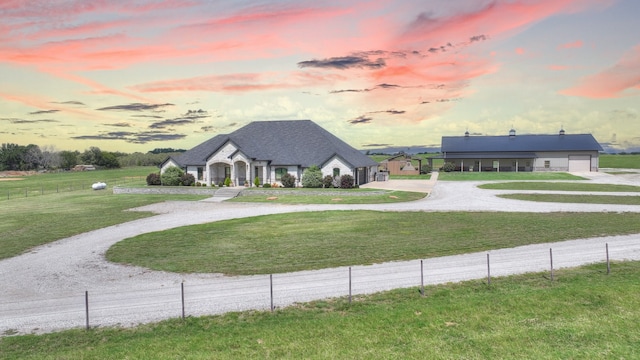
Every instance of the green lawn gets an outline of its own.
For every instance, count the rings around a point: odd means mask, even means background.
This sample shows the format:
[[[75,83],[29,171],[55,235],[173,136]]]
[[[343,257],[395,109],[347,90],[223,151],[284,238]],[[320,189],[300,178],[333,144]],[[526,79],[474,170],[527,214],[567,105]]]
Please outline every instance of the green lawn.
[[[576,195],[554,194],[507,194],[503,195],[497,195],[500,197],[510,199],[530,201],[541,202],[570,203],[597,204],[607,204],[630,205],[640,205],[640,196],[624,196],[602,195]]]
[[[158,172],[158,168],[154,167],[130,167],[121,169],[86,171],[80,172],[61,172],[37,174],[28,176],[12,177],[13,181],[0,180],[0,202],[10,200],[46,195],[55,195],[61,193],[87,190],[91,190],[91,185],[96,182],[105,182],[109,188],[120,185],[133,186],[146,184],[146,177],[149,173]]]
[[[581,183],[559,182],[508,182],[504,183],[492,183],[479,185],[478,187],[482,189],[507,190],[533,190],[556,191],[577,191],[600,192],[640,192],[640,186],[625,185],[607,184]]]
[[[85,232],[149,216],[152,213],[132,212],[123,210],[169,200],[200,200],[206,196],[180,195],[113,195],[111,189],[97,191],[91,190],[90,185],[95,181],[106,181],[109,186],[119,181],[128,184],[144,182],[145,176],[156,168],[153,167],[141,167],[112,170],[102,170],[82,172],[71,172],[44,174],[24,177],[24,180],[12,181],[0,181],[0,203],[2,207],[2,220],[0,226],[0,259],[11,257],[27,251],[33,247]],[[35,189],[39,186],[45,189],[43,196],[39,190],[28,191],[28,196],[24,198],[24,189]],[[7,199],[6,192],[23,195]],[[60,192],[53,191],[58,187]],[[86,185],[83,190],[81,183]]]
[[[145,234],[119,242],[108,251],[107,258],[112,261],[172,272],[224,273],[230,275],[266,274],[333,267],[435,257],[531,244],[607,235],[640,233],[640,213],[551,213],[433,212],[324,211],[272,215],[182,227],[165,231]]]
[[[600,154],[599,159],[599,166],[602,168],[621,168],[636,169],[640,169],[640,154],[627,154],[623,155],[617,154],[618,155],[606,154]]]
[[[295,189],[277,188],[275,189],[251,188],[244,191],[243,195],[232,199],[226,200],[232,202],[272,202],[294,204],[363,204],[386,203],[413,201],[421,199],[425,197],[425,193],[397,191],[389,191],[374,189],[352,189],[348,190],[344,189]]]
[[[20,359],[273,359],[640,359],[640,281],[640,262],[612,263],[612,273],[607,276],[604,264],[594,264],[574,269],[556,270],[553,283],[544,272],[492,279],[491,287],[481,280],[425,287],[426,297],[421,297],[417,288],[396,290],[367,296],[356,296],[351,306],[345,298],[315,301],[269,312],[251,311],[215,316],[170,320],[134,328],[98,328],[90,331],[73,330],[50,334],[7,337],[0,339],[0,358],[8,360]]]
[[[562,172],[439,172],[438,181],[484,181],[507,180],[586,180],[585,178]]]

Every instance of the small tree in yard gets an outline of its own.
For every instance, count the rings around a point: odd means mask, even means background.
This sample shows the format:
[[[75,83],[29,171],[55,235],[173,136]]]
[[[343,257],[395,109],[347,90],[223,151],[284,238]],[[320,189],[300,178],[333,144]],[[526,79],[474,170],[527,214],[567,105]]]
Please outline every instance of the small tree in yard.
[[[181,185],[181,177],[184,173],[183,172],[180,168],[173,166],[167,169],[161,176],[162,182],[163,185],[168,186],[177,186]]]
[[[340,187],[346,189],[350,189],[354,187],[354,180],[353,176],[347,174],[340,176]]]
[[[260,185],[260,181],[259,177],[256,176],[254,180],[254,183],[255,187],[259,187]]]
[[[283,187],[288,188],[293,188],[295,185],[296,177],[288,173],[285,173],[287,174],[282,175],[281,180]]]
[[[442,169],[445,172],[450,172],[455,171],[456,165],[450,162],[447,162],[443,164]]]
[[[334,179],[333,178],[331,175],[327,175],[323,178],[322,183],[323,181],[323,187],[326,188],[331,188],[333,187],[333,183]]]
[[[154,185],[161,185],[161,178],[159,174],[157,173],[151,173],[147,176],[146,181],[147,185],[151,186]]]
[[[192,174],[186,173],[185,173],[180,176],[181,185],[186,186],[192,186],[194,183],[195,185],[195,178]]]
[[[302,186],[308,188],[319,188],[323,186],[323,182],[322,173],[318,166],[314,165],[306,169],[304,173],[301,180]]]

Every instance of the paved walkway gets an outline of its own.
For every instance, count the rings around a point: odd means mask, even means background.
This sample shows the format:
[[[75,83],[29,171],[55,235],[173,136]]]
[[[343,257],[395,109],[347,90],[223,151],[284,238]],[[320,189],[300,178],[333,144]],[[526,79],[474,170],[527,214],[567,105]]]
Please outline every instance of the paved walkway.
[[[90,322],[93,326],[122,325],[126,326],[181,316],[180,287],[184,282],[186,315],[214,314],[249,309],[269,309],[272,300],[278,308],[297,302],[348,294],[347,267],[273,275],[274,300],[270,298],[270,279],[267,275],[228,277],[217,274],[175,274],[107,262],[103,256],[112,245],[123,239],[144,233],[182,226],[243,217],[303,211],[342,210],[362,209],[386,211],[477,211],[542,212],[568,211],[585,212],[640,212],[640,206],[587,204],[538,203],[504,199],[494,196],[505,191],[477,189],[477,182],[457,182],[396,180],[376,186],[392,186],[400,190],[417,189],[431,194],[427,198],[406,203],[350,205],[303,205],[201,202],[168,202],[141,207],[139,211],[156,211],[158,215],[78,235],[39,247],[26,254],[0,261],[0,336],[15,333],[38,333],[85,326],[85,291],[89,292]],[[491,251],[491,273],[496,276],[549,269],[549,249],[554,248],[554,264],[556,268],[603,261],[605,244],[609,244],[611,260],[640,259],[640,233],[635,235],[585,239]],[[353,267],[353,295],[401,287],[416,286],[420,283],[419,260]],[[425,284],[485,278],[486,274],[486,252],[461,255],[425,260]],[[588,174],[592,182],[640,184],[640,175],[617,176],[601,174]],[[637,192],[627,196],[639,196]]]

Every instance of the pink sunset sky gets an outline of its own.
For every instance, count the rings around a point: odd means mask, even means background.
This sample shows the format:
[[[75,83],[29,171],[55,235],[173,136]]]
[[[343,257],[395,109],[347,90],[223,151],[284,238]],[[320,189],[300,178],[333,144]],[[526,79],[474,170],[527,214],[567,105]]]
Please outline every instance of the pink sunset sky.
[[[640,151],[640,0],[435,0],[323,1],[91,0],[58,1],[0,0],[0,143],[50,145],[60,150],[84,150],[93,145],[109,151],[144,152],[160,147],[189,148],[217,134],[230,132],[254,120],[311,119],[358,149],[366,150],[387,147],[438,147],[442,136],[461,135],[466,131],[480,135],[506,135],[513,126],[519,134],[532,133],[591,133],[609,150]]]

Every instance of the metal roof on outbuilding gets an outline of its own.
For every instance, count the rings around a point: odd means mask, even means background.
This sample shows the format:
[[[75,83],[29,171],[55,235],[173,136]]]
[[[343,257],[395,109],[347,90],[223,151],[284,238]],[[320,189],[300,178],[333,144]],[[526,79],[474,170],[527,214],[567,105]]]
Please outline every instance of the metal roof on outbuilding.
[[[532,152],[575,151],[604,151],[600,145],[591,134],[560,134],[556,135],[520,135],[498,136],[443,136],[441,150],[443,154],[456,153],[464,153],[523,152],[527,153]]]

